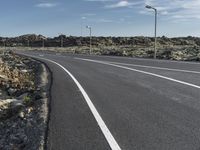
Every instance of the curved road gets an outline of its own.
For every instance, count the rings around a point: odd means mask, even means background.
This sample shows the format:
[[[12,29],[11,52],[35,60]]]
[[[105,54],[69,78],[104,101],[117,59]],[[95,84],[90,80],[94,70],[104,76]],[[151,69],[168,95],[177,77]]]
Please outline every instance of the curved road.
[[[47,64],[53,73],[53,83],[51,91],[52,96],[51,103],[51,110],[49,126],[48,150],[101,150],[114,149],[131,150],[200,150],[200,64],[194,63],[167,61],[158,60],[95,56],[73,55],[43,52],[23,52],[23,53],[41,60]],[[95,116],[87,102],[87,96],[88,96],[99,115],[95,119]],[[69,71],[80,84],[87,95],[85,96],[69,74],[65,71]],[[105,126],[98,125],[102,120],[105,125]],[[98,118],[102,119],[99,123]]]

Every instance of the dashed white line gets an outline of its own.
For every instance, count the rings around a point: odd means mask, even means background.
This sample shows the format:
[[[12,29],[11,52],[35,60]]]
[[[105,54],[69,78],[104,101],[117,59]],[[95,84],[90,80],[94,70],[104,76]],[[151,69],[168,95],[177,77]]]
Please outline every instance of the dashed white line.
[[[129,70],[145,74],[157,77],[168,80],[179,83],[185,85],[199,89],[200,89],[200,86],[186,82],[175,79],[160,75],[157,74],[144,71],[131,68],[127,67],[114,64],[109,63],[107,62],[95,60],[89,59],[75,58],[77,59],[85,61],[93,62],[106,65],[112,66],[120,68]]]

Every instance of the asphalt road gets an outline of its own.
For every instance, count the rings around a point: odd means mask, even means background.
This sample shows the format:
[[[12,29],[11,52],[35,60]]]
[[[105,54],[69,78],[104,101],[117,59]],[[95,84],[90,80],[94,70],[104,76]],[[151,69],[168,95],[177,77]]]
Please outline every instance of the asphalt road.
[[[99,126],[82,93],[70,76],[59,66],[49,60],[59,63],[73,75],[81,85],[90,98],[96,109],[118,145],[123,150],[200,150],[200,63],[179,62],[145,59],[141,59],[114,57],[74,55],[60,54],[52,53],[26,52],[26,54],[37,57],[46,63],[53,73],[53,82],[51,92],[52,96],[51,103],[51,110],[49,128],[48,149],[53,150],[104,150],[111,149],[109,139],[105,139],[105,134]]]

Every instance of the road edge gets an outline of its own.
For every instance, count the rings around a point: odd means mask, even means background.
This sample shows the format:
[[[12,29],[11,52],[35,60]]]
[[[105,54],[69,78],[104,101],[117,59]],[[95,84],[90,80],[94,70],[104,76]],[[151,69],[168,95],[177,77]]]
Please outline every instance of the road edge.
[[[44,118],[45,126],[43,136],[41,139],[40,144],[39,150],[47,150],[48,138],[49,129],[49,125],[51,110],[51,101],[52,97],[51,95],[51,91],[53,80],[53,74],[51,70],[47,64],[43,61],[34,57],[29,56],[29,55],[22,54],[17,53],[17,55],[31,58],[41,63],[42,68],[42,72],[40,76],[40,80],[41,88],[45,91],[47,92],[43,93],[45,98],[42,99],[43,103],[41,107],[45,111],[40,115]],[[46,76],[46,82],[42,85],[41,81],[43,80],[42,76]]]

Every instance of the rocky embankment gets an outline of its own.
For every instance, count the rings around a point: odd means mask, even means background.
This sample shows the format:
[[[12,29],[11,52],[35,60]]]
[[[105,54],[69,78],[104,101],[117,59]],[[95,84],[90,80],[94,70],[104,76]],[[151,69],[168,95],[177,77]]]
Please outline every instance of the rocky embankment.
[[[44,65],[30,58],[25,57],[16,55],[11,51],[0,55],[0,150],[34,150],[43,149],[44,145],[45,133],[47,125],[47,115],[48,111],[47,107],[48,91],[48,71]]]

